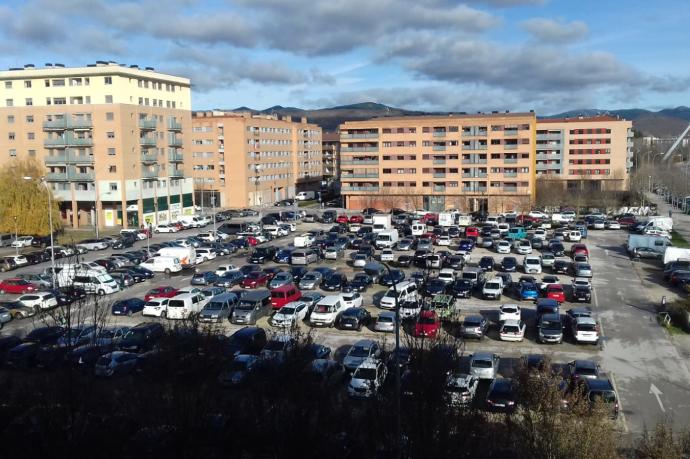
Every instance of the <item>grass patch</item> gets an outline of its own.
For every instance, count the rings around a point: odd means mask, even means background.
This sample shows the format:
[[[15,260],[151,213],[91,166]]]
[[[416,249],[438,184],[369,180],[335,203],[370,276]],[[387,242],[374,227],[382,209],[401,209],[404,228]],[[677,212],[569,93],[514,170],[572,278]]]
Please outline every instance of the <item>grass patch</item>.
[[[77,243],[85,239],[92,239],[97,237],[93,228],[90,229],[65,229],[63,233],[57,235],[57,244],[61,245]],[[99,236],[101,237],[109,235],[119,235],[119,229],[104,229],[99,231]]]
[[[681,248],[690,248],[690,243],[677,232],[678,231],[673,230],[671,233],[672,238],[671,241],[673,245],[673,246]]]
[[[682,335],[687,335],[687,333],[683,328],[673,324],[669,325],[671,326],[665,327],[669,334],[673,336]]]
[[[297,201],[298,203],[298,207],[302,208],[303,207],[315,207],[319,205],[319,202],[316,200],[307,200],[303,201]]]

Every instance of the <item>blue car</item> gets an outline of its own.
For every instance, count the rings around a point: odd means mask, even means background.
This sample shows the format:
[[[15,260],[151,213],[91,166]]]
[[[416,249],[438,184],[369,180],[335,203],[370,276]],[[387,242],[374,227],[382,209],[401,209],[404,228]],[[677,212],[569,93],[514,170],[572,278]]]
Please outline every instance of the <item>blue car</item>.
[[[229,271],[218,277],[217,278],[214,285],[219,287],[230,288],[234,286],[239,284],[244,278],[243,272],[238,271]]]
[[[538,290],[535,284],[530,282],[522,282],[520,289],[520,299],[524,301],[529,300],[536,301],[538,297]]]
[[[210,271],[204,271],[206,272],[195,273],[191,280],[191,285],[202,285],[204,286],[209,285],[213,285],[217,281],[218,277],[214,272]]]
[[[142,311],[146,302],[144,300],[137,298],[130,298],[126,299],[117,301],[112,305],[111,312],[114,315],[125,315],[129,316],[134,313]]]
[[[460,241],[459,245],[458,250],[465,251],[472,251],[475,245],[475,244],[474,240],[470,239],[464,239]]]
[[[282,263],[289,264],[291,259],[292,250],[290,249],[279,249],[274,257],[274,262],[278,263]]]

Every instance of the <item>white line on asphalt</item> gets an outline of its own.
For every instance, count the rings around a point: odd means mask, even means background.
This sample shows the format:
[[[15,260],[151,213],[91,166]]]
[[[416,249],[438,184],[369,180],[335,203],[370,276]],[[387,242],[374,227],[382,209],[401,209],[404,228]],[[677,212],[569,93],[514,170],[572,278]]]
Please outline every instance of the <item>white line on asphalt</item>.
[[[628,433],[629,431],[625,415],[623,409],[620,395],[620,391],[618,389],[614,373],[610,371],[609,376],[615,392],[617,394],[617,398],[619,413],[619,417],[625,433]]]
[[[600,317],[599,319],[600,337],[599,342],[600,340],[600,348],[603,352],[606,348],[606,341],[604,333],[603,321]],[[592,295],[594,306],[598,313],[598,301],[596,291],[596,289],[592,288]]]

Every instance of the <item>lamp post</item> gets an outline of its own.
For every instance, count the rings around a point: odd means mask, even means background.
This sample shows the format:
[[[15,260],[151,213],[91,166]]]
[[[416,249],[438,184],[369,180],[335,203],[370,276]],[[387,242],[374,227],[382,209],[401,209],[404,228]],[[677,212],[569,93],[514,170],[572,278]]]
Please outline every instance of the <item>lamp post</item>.
[[[258,189],[260,181],[260,177],[261,165],[256,163],[254,167],[256,175],[254,183],[255,183],[255,202],[259,202],[258,203],[259,208],[261,205],[261,201],[260,197],[258,193]]]
[[[216,200],[216,198],[215,194],[212,194],[211,197],[212,212],[213,226],[214,238],[218,237],[217,236],[216,225],[215,198]]]
[[[50,242],[51,264],[51,280],[52,288],[55,289],[55,265],[54,242],[52,214],[52,195],[49,188],[45,177],[39,177],[39,183],[45,186],[48,197],[48,208],[49,224]],[[29,176],[25,176],[24,180],[34,181],[34,178]]]
[[[15,232],[15,242],[17,241],[18,237],[18,231],[17,218],[15,215],[13,218],[14,222]],[[17,244],[15,248],[16,250],[16,254],[17,256],[19,251],[19,247]]]

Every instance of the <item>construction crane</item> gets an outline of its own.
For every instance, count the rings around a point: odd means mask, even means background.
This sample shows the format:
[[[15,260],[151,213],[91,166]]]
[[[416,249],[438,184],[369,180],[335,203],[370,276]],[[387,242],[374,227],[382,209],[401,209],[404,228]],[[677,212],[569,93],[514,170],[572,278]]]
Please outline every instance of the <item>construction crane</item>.
[[[675,141],[668,150],[662,157],[662,161],[667,161],[671,156],[673,152],[683,140],[690,130],[690,123]]]

